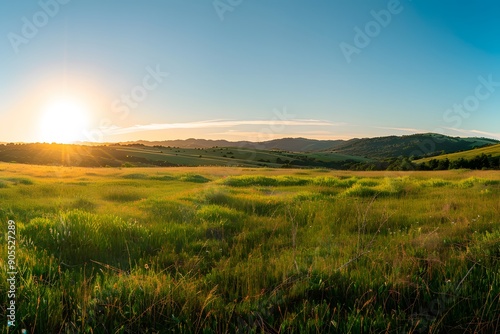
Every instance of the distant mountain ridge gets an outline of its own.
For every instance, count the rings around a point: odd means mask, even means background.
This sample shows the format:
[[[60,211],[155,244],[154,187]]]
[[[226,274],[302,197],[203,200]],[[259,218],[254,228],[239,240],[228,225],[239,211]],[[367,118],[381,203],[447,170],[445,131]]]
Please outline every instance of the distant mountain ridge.
[[[184,148],[238,147],[271,150],[283,150],[293,152],[312,152],[329,151],[356,156],[379,159],[403,156],[415,156],[422,157],[435,155],[443,153],[451,153],[500,143],[500,141],[494,139],[470,137],[466,138],[458,137],[453,137],[432,133],[401,136],[390,136],[370,138],[356,138],[348,140],[319,140],[303,138],[284,138],[260,142],[216,140],[198,139],[155,141],[146,141],[122,142],[121,145],[139,144],[147,146],[166,146]]]
[[[344,140],[319,140],[303,138],[299,137],[300,138],[283,138],[260,142],[240,141],[214,140],[189,138],[185,140],[148,141],[143,140],[128,142],[121,142],[122,145],[139,144],[147,146],[166,146],[184,148],[201,148],[224,147],[235,147],[271,150],[275,149],[296,152],[313,152],[327,150],[331,149],[345,142]]]

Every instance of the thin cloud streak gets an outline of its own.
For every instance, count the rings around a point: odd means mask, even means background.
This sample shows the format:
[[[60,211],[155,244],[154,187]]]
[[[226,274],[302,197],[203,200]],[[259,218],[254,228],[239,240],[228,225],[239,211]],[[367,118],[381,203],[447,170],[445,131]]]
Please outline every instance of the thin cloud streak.
[[[414,133],[427,133],[430,131],[419,129],[413,128],[395,127],[383,127],[375,126],[371,128],[374,128],[388,130],[394,130],[408,132],[413,134]]]
[[[260,125],[264,126],[267,128],[271,128],[278,126],[343,126],[347,123],[337,123],[328,121],[311,119],[293,119],[291,120],[212,120],[196,122],[180,123],[160,123],[144,125],[138,125],[122,128],[115,127],[108,130],[106,134],[112,135],[125,134],[137,132],[148,131],[172,129],[190,129],[213,128],[235,127],[253,125],[251,126]]]
[[[464,134],[469,135],[479,135],[491,138],[500,140],[500,133],[492,133],[478,130],[472,129],[473,130],[462,129],[452,128],[446,127],[445,129]]]

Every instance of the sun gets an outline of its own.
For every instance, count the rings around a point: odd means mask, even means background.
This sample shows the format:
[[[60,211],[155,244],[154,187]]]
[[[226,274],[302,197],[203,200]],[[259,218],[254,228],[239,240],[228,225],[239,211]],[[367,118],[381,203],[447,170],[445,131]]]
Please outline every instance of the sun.
[[[75,100],[67,99],[62,99],[49,103],[45,108],[42,113],[39,125],[40,125],[41,142],[54,143],[72,143],[84,140],[84,132],[88,124],[88,112],[82,103]]]

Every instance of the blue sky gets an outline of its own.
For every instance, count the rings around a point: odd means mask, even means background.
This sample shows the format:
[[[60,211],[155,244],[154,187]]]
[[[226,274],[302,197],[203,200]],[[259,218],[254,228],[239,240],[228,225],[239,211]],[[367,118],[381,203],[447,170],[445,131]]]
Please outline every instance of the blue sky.
[[[0,141],[85,141],[151,140],[196,138],[242,140],[264,140],[283,137],[301,137],[329,139],[409,134],[419,132],[437,132],[458,136],[482,136],[500,139],[500,43],[500,5],[493,1],[442,0],[432,1],[281,0],[162,0],[108,0],[25,0],[0,3],[0,88],[3,94],[0,103]]]

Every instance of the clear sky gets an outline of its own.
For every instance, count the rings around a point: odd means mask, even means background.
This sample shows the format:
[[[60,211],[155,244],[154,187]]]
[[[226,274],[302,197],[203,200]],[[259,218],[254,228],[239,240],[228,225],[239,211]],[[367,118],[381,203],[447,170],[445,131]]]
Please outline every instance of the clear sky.
[[[458,136],[481,136],[500,139],[500,3],[496,1],[443,0],[439,1],[279,0],[24,0],[0,1],[0,141],[93,141],[154,140],[195,138],[241,140],[262,140],[285,137],[330,139],[437,132]]]

